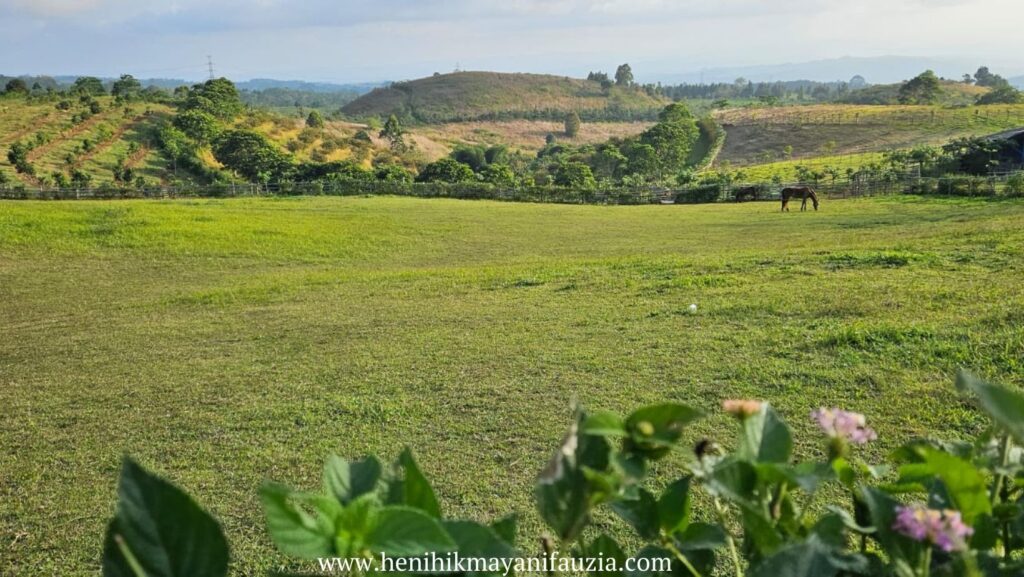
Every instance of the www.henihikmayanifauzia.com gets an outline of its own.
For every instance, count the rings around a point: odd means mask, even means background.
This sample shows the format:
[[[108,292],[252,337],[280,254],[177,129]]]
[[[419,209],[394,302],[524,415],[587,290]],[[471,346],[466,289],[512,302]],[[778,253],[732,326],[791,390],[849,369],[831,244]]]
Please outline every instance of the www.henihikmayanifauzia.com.
[[[537,575],[618,572],[667,572],[671,570],[671,558],[638,557],[620,560],[602,555],[595,557],[576,557],[562,556],[555,552],[548,556],[528,557],[466,557],[457,553],[447,554],[429,553],[421,556],[405,557],[388,556],[382,552],[377,558],[353,558],[331,557],[317,559],[318,568],[321,572],[350,574],[355,573],[380,572],[452,574],[477,573],[500,574],[504,576],[515,575]]]

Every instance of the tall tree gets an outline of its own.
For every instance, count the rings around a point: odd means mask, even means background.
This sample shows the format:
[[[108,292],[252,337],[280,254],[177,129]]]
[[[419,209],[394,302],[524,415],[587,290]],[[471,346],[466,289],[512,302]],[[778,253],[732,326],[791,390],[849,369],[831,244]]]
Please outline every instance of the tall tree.
[[[105,94],[106,92],[102,82],[99,78],[88,76],[76,78],[72,86],[71,91],[79,94],[96,96]]]
[[[310,128],[322,128],[326,125],[323,117],[319,111],[313,110],[308,114],[306,121],[306,126]]]
[[[898,97],[900,103],[905,104],[933,104],[937,102],[941,93],[941,86],[938,78],[933,71],[929,70],[906,82],[900,87]]]
[[[378,136],[389,141],[392,149],[397,151],[401,151],[405,150],[406,146],[404,139],[405,132],[398,119],[395,115],[391,115],[385,123]]]
[[[115,81],[111,88],[111,94],[116,97],[130,100],[138,96],[142,91],[142,84],[130,74],[125,74],[120,76],[119,80]]]
[[[20,78],[13,78],[6,83],[4,94],[28,94],[29,90],[25,81]]]
[[[616,71],[615,76],[616,84],[620,86],[630,86],[634,83],[634,78],[632,70],[629,64],[627,63],[619,66]]]

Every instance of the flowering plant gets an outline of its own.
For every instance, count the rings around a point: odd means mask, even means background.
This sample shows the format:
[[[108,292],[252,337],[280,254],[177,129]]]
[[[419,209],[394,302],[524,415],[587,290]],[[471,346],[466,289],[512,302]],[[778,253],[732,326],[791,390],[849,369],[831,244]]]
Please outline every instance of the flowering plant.
[[[612,412],[578,412],[536,484],[536,508],[550,535],[518,545],[515,516],[488,522],[446,519],[430,484],[408,450],[389,468],[372,456],[354,462],[331,456],[325,464],[323,489],[315,493],[267,483],[260,491],[270,538],[284,554],[297,559],[403,557],[454,555],[508,559],[552,555],[556,545],[580,558],[605,560],[592,577],[704,577],[713,575],[811,577],[867,576],[928,577],[935,575],[999,576],[1024,574],[1024,400],[1023,394],[961,374],[956,383],[991,419],[992,426],[973,441],[914,440],[895,451],[888,466],[872,466],[857,455],[860,447],[877,439],[865,416],[838,408],[822,408],[811,413],[826,448],[816,460],[796,461],[790,428],[769,403],[753,400],[726,400],[721,407],[736,418],[740,428],[727,453],[716,440],[703,439],[690,450],[684,440],[686,427],[704,414],[688,406],[671,403],[640,408],[624,418]],[[108,531],[103,560],[103,575],[123,577],[163,576],[222,577],[228,570],[228,546],[219,524],[184,493],[126,459],[117,511]],[[682,455],[681,475],[655,490],[651,472],[656,463],[674,452]],[[669,570],[626,571],[627,560],[671,559]],[[624,524],[594,523],[595,513],[604,508],[615,514]],[[473,571],[478,575],[505,575],[499,570]],[[381,569],[371,564],[355,573],[372,573]]]

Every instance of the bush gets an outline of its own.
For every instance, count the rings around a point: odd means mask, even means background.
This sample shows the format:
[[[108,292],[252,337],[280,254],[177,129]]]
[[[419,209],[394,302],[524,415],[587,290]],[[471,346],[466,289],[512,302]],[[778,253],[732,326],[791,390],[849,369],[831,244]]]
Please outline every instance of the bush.
[[[474,181],[475,177],[474,173],[470,166],[450,158],[443,158],[426,166],[420,173],[417,178],[417,182],[461,183]]]
[[[1018,173],[1009,177],[1006,182],[1005,193],[1008,196],[1024,196],[1024,174]]]

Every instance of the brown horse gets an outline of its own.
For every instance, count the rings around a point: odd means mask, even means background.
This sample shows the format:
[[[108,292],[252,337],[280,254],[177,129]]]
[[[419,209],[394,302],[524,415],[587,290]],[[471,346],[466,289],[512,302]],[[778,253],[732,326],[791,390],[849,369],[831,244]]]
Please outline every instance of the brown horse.
[[[797,186],[795,187],[787,187],[781,190],[782,206],[782,211],[789,211],[788,205],[791,198],[802,198],[801,211],[806,211],[808,198],[812,201],[814,209],[817,212],[819,205],[819,200],[814,190],[808,186]]]

